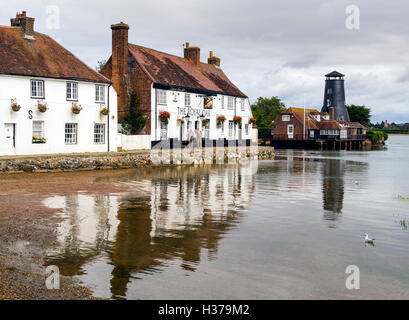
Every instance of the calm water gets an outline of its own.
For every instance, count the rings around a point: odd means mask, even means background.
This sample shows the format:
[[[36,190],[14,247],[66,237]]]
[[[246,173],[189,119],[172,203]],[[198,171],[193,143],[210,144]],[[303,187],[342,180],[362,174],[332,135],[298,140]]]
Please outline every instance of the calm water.
[[[65,219],[58,229],[60,246],[48,254],[46,264],[57,264],[63,274],[75,276],[92,288],[96,296],[119,299],[218,299],[357,298],[409,298],[409,202],[398,199],[398,195],[409,197],[409,137],[390,137],[387,150],[367,152],[326,152],[277,150],[277,160],[254,162],[244,166],[217,166],[202,168],[137,169],[133,173],[100,179],[101,181],[132,186],[133,192],[106,196],[91,196],[84,193],[68,197],[55,196],[45,200],[48,206],[61,209],[61,214]],[[346,290],[345,285],[347,265],[356,265],[361,269],[360,290]],[[365,246],[363,239],[364,232],[377,239],[375,247]]]

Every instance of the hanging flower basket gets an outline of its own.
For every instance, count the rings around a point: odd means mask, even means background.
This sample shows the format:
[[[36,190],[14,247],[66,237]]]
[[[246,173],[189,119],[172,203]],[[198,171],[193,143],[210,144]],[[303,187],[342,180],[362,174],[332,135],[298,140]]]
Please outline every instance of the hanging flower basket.
[[[217,127],[218,125],[219,127],[224,123],[222,122],[226,121],[226,117],[223,115],[219,115],[219,117],[218,115],[216,119],[217,123]]]
[[[109,109],[106,107],[105,107],[101,109],[100,112],[101,115],[105,116],[109,114]]]
[[[21,107],[17,102],[13,102],[12,104],[11,102],[11,108],[14,112],[18,112],[21,108]]]
[[[79,114],[83,108],[82,107],[82,106],[75,103],[73,103],[72,106],[72,113],[75,114]]]
[[[184,123],[185,122],[184,119],[177,119],[177,122],[179,126],[182,126]]]
[[[241,125],[242,121],[242,117],[238,116],[236,116],[233,118],[233,122],[238,125]]]
[[[45,102],[38,102],[37,105],[38,111],[42,113],[46,112],[48,109],[48,104]]]
[[[204,127],[208,124],[210,120],[208,119],[203,119],[202,122],[202,127]]]
[[[166,124],[168,124],[169,119],[170,117],[170,113],[166,111],[162,111],[159,113],[159,117],[160,121]]]
[[[249,124],[253,124],[253,126],[256,122],[256,119],[253,117],[249,119]]]

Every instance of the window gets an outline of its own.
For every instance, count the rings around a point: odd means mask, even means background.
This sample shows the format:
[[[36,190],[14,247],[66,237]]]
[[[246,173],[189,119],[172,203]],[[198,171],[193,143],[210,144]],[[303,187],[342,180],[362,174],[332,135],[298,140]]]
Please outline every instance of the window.
[[[96,85],[95,88],[96,89],[95,94],[95,101],[98,103],[105,103],[105,86],[101,85]]]
[[[157,92],[157,103],[161,105],[166,105],[167,103],[167,94],[166,90],[162,90],[158,89]]]
[[[77,144],[77,123],[66,123],[65,126],[65,144]]]
[[[94,143],[97,144],[104,144],[105,142],[105,124],[95,123],[94,126]]]
[[[33,140],[37,140],[43,138],[44,138],[44,121],[33,121]]]
[[[244,99],[241,99],[240,103],[241,107],[241,111],[245,111],[244,104]]]
[[[314,130],[310,130],[310,137],[313,138],[314,136]]]
[[[233,110],[234,108],[234,104],[235,100],[234,97],[229,96],[228,99],[228,108],[229,110]]]
[[[185,93],[185,105],[186,107],[190,107],[191,105],[191,95],[187,93]]]
[[[31,98],[44,98],[44,81],[42,80],[31,80]]]
[[[221,108],[224,109],[225,105],[225,101],[224,96],[221,96]]]
[[[282,121],[290,121],[290,115],[282,115]]]
[[[245,135],[249,135],[249,124],[245,124]]]
[[[78,99],[78,83],[76,82],[67,82],[67,86],[66,97],[67,100],[72,100],[77,101]]]

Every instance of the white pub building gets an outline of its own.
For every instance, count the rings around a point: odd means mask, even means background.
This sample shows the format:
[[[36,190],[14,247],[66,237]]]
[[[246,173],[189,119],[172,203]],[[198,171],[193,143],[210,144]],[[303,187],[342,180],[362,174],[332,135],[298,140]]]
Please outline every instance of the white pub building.
[[[129,110],[129,96],[132,92],[137,94],[141,109],[147,121],[142,134],[150,136],[151,147],[164,140],[170,141],[170,146],[185,145],[191,141],[193,136],[200,136],[211,145],[216,143],[250,145],[252,138],[252,114],[248,97],[237,88],[227,77],[220,67],[220,59],[214,56],[211,51],[207,63],[200,62],[200,48],[192,46],[186,43],[183,57],[177,56],[141,46],[129,43],[128,38],[129,25],[122,23],[111,25],[112,33],[112,54],[102,72],[106,77],[112,79],[113,85],[118,94],[118,101],[119,123]]]
[[[34,31],[34,18],[28,17],[24,11],[11,20],[11,26],[0,26],[0,155],[12,155],[117,151],[117,95],[111,84],[110,80],[87,66],[71,53],[48,36]]]

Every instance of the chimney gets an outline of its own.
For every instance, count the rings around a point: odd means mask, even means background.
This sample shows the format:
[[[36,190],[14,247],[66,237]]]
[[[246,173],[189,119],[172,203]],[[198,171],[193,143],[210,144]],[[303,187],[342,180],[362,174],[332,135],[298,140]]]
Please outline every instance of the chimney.
[[[330,120],[334,120],[334,107],[329,107],[329,116]]]
[[[184,51],[184,58],[190,60],[195,66],[199,67],[200,65],[200,48],[198,47],[192,46],[192,48],[189,44],[189,42],[186,42],[186,45]]]
[[[33,36],[34,34],[34,23],[35,19],[31,17],[27,17],[26,15],[26,11],[21,12],[23,13],[17,13],[15,18],[10,19],[11,22],[11,26],[19,26],[26,35]]]
[[[127,110],[128,96],[127,92],[126,81],[128,62],[128,35],[129,25],[122,22],[120,23],[111,25],[112,33],[112,78],[113,86],[116,91],[118,95],[118,115],[119,121],[123,117]]]
[[[208,60],[208,64],[214,65],[215,66],[220,67],[220,58],[219,58],[215,56],[213,56],[213,51],[210,51]]]

